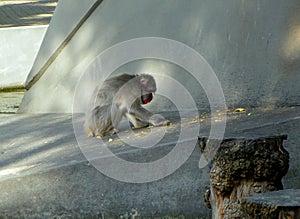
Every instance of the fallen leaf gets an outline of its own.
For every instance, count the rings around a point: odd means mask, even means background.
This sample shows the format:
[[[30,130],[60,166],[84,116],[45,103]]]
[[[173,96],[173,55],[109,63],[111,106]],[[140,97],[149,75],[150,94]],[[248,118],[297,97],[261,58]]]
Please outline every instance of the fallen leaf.
[[[121,142],[121,139],[115,139],[114,142],[117,142],[115,143],[120,142]]]
[[[233,111],[236,112],[246,112],[246,109],[244,108],[237,108]]]

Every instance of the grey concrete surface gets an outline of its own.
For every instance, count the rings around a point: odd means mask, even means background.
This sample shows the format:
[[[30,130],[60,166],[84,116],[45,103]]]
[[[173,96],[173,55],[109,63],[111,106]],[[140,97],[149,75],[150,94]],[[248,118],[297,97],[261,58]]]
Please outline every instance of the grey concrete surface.
[[[27,77],[31,69],[40,47],[48,26],[44,25],[45,26],[24,27],[20,27],[0,28],[0,87],[19,86],[24,86]],[[1,12],[0,14],[0,20],[1,18]]]
[[[179,0],[153,1],[128,0],[124,1],[110,0],[104,0],[84,23],[66,45],[55,56],[51,56],[58,46],[76,25],[82,15],[95,1],[86,2],[66,0],[59,3],[39,54],[27,81],[28,84],[36,74],[42,73],[42,77],[38,81],[26,94],[21,106],[22,112],[33,112],[44,113],[55,112],[68,113],[72,111],[73,98],[76,85],[88,66],[99,54],[117,43],[140,37],[161,37],[176,40],[189,46],[201,54],[213,68],[221,84],[229,107],[241,106],[274,108],[278,106],[290,106],[299,105],[300,100],[299,73],[300,44],[298,35],[299,23],[299,11],[300,5],[298,0],[283,1],[279,0],[256,1],[238,1],[232,0],[224,2],[199,0],[183,1]],[[179,80],[181,84],[187,88],[193,96],[200,109],[209,108],[205,93],[188,72],[176,65],[157,60],[147,59],[129,63],[117,69],[117,73],[124,71],[135,73],[144,72],[168,75]],[[162,108],[171,108],[167,104],[160,102]],[[76,15],[73,21],[68,14],[73,13]],[[47,89],[48,98],[43,97]],[[101,66],[95,65],[101,73]],[[103,64],[110,64],[108,60]],[[116,55],[110,58],[116,59]]]
[[[24,87],[26,79],[31,69],[39,49],[48,26],[57,4],[57,0],[4,0],[0,2],[0,81],[0,88],[13,87]]]
[[[183,215],[187,218],[194,216],[201,218],[209,218],[209,212],[203,202],[203,193],[208,182],[208,168],[198,168],[200,153],[197,146],[187,161],[171,175],[154,182],[136,184],[121,182],[105,176],[92,166],[83,155],[75,138],[71,114],[17,114],[15,115],[1,115],[0,120],[0,215],[4,217],[36,217],[41,218],[58,216],[63,218],[72,217],[98,217],[127,216],[131,213],[137,211],[140,216],[148,217],[161,216],[176,216]],[[290,154],[290,169],[283,182],[285,188],[300,189],[300,172],[298,161],[300,157],[298,152],[300,119],[300,107],[290,107],[288,108],[279,108],[273,111],[249,110],[245,113],[229,113],[225,137],[250,137],[281,134],[288,134],[288,139],[284,146]],[[105,138],[109,145],[110,150],[122,158],[133,162],[150,161],[155,160],[169,153],[176,141],[180,125],[178,115],[165,112],[164,116],[172,121],[173,126],[167,127],[166,138],[154,147],[150,149],[133,149],[127,146],[115,136]],[[207,136],[210,129],[210,121],[219,122],[209,116],[202,119],[200,125],[200,136]],[[126,134],[126,130],[121,129],[126,136],[138,142],[145,129],[137,130],[133,133]],[[85,140],[92,153],[99,145],[92,143],[90,139]],[[72,119],[82,124],[82,118],[79,114]],[[183,122],[182,126],[187,129],[190,123]],[[95,157],[95,159],[110,159],[110,157]],[[153,128],[153,133],[159,133],[159,129]]]

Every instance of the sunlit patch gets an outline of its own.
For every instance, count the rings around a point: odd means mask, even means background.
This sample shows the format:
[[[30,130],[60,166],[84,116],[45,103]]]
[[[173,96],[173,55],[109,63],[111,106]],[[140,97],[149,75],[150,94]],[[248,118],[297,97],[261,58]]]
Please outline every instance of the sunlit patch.
[[[284,31],[282,31],[283,37],[283,39],[282,44],[280,49],[281,55],[283,60],[287,66],[291,67],[295,67],[299,65],[300,55],[300,9],[299,7],[295,7],[288,16],[285,20],[286,20],[286,24],[284,26]]]
[[[46,2],[48,3],[36,4],[34,5],[41,6],[50,6],[54,7],[57,6],[57,2]]]
[[[37,19],[48,18],[52,17],[52,14],[38,14],[36,15],[30,16],[21,18],[21,20],[28,20]]]
[[[3,5],[12,5],[17,4],[32,3],[36,3],[40,1],[36,0],[22,0],[24,1],[18,0],[11,0],[9,1],[0,1],[0,6]],[[42,4],[40,5],[42,6],[56,6],[57,4],[57,2],[46,2]]]
[[[0,6],[3,5],[18,4],[28,3],[33,2],[37,2],[35,1],[29,1],[23,0],[25,1],[2,1],[0,2]]]
[[[0,171],[0,177],[2,176],[15,175],[19,174],[23,171],[29,170],[30,169],[36,166],[34,165],[26,165],[18,167],[17,167],[5,169]]]
[[[294,26],[288,33],[287,37],[284,43],[283,48],[284,55],[287,60],[292,61],[296,60],[300,58],[300,25],[296,26]]]
[[[14,25],[11,24],[1,24],[1,28],[10,27]],[[0,6],[1,6],[1,5],[0,4]]]

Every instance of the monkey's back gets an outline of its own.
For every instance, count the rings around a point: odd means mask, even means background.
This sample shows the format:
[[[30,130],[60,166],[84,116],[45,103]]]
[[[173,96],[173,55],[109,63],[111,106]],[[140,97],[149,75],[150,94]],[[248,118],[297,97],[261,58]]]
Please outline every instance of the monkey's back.
[[[89,105],[89,109],[86,113],[86,117],[84,127],[86,132],[88,136],[103,136],[107,133],[114,129],[111,120],[111,106],[114,96],[123,85],[132,79],[136,77],[135,75],[123,74],[118,76],[113,77],[106,80],[101,84],[96,87],[91,97]]]
[[[101,84],[96,87],[90,100],[90,105],[91,107],[98,106],[103,106],[111,104],[114,97],[114,96],[123,85],[132,79],[136,77],[136,75],[125,74],[121,74],[121,75],[110,78],[106,80]]]

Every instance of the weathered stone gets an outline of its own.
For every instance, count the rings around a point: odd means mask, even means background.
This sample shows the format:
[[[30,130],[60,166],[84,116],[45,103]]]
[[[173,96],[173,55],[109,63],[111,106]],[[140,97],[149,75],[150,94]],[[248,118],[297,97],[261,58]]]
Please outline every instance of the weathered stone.
[[[242,202],[242,208],[245,213],[245,218],[248,219],[300,219],[300,190],[290,189],[283,190],[256,194],[252,194],[248,197],[244,198]]]
[[[258,193],[278,190],[283,188],[281,180],[283,176],[287,173],[289,165],[289,154],[283,147],[282,142],[288,138],[285,134],[281,136],[267,137],[254,139],[236,138],[221,140],[213,140],[205,138],[200,138],[199,143],[201,151],[208,160],[211,161],[210,180],[210,195],[206,194],[206,197],[209,197],[212,208],[213,218],[240,218],[244,216],[241,207],[242,198],[254,193]]]

